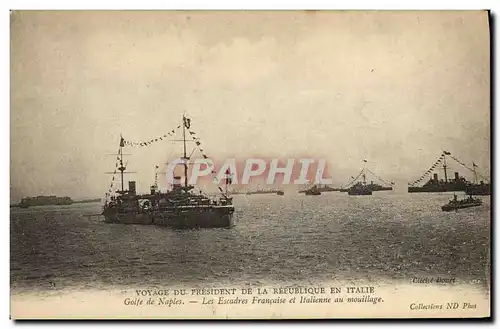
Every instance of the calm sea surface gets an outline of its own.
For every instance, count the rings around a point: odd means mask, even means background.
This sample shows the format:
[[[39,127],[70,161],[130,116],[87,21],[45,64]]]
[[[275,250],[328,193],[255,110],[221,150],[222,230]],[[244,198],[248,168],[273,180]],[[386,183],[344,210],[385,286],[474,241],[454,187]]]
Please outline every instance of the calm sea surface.
[[[99,203],[64,206],[35,207],[28,209],[11,208],[11,286],[14,293],[67,289],[105,289],[109,287],[151,287],[173,285],[265,284],[279,282],[312,284],[332,280],[406,280],[417,275],[455,277],[463,282],[488,286],[490,259],[490,196],[483,196],[483,206],[447,213],[439,209],[453,194],[397,194],[390,192],[376,192],[371,196],[349,196],[345,193],[331,192],[316,196],[293,194],[283,196],[271,195],[234,195],[235,213],[235,226],[230,229],[213,229],[180,231],[154,226],[106,224],[94,217],[90,219],[82,214],[98,213],[102,207]]]

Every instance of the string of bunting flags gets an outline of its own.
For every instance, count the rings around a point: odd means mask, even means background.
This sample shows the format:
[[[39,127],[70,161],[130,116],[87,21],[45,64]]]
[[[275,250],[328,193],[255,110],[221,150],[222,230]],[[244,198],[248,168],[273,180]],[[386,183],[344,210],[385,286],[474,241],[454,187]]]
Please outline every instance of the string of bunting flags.
[[[484,177],[484,176],[479,173],[477,173],[476,170],[469,167],[465,164],[456,158],[450,155],[450,157],[460,164],[466,168],[471,171],[476,172],[476,174],[482,178],[486,180],[488,179]],[[473,162],[473,167],[477,167],[478,166],[474,163]]]
[[[201,146],[201,142],[199,138],[199,137],[196,136],[196,133],[190,130],[190,124],[188,128],[188,126],[186,126],[188,132],[196,145],[197,149],[199,150],[201,154],[204,159],[208,159],[209,157],[205,154],[204,150]],[[215,183],[219,183],[219,182],[216,176],[217,172],[215,171],[215,167],[211,172],[213,178],[212,179]],[[231,180],[231,178],[226,177],[228,183],[230,184]],[[231,174],[226,173],[226,176],[228,176]]]
[[[354,183],[362,174],[364,170],[365,169],[362,169],[357,176],[352,179],[348,184],[343,187],[346,188],[350,187],[350,185]]]
[[[149,146],[154,143],[165,140],[169,137],[172,137],[175,133],[177,129],[182,128],[179,124],[176,128],[165,134],[156,138],[153,138],[143,142],[137,142],[126,140],[122,136],[120,144],[121,147],[127,146],[138,147],[142,147]],[[200,152],[204,159],[210,158],[205,154],[205,152],[201,146],[200,139],[196,135],[196,133],[190,130],[191,124],[191,119],[183,117],[183,124],[186,129],[196,145],[196,147]],[[107,203],[108,199],[113,192],[113,188],[115,179],[120,162],[120,158],[118,155],[115,164],[115,169],[112,175],[110,186],[108,190],[105,195],[105,202]],[[225,178],[227,183],[231,185],[231,179],[232,175],[226,172]],[[216,175],[216,172],[214,168],[211,172],[214,178],[214,181],[218,182]],[[117,153],[119,155],[119,149]],[[190,156],[189,158],[185,160],[189,160]]]
[[[206,154],[203,148],[202,148],[200,139],[196,134],[195,132],[190,129],[191,127],[190,119],[184,117],[183,122],[184,120],[184,125],[196,146],[196,147],[200,152],[202,156],[205,160],[209,158]],[[229,171],[229,169],[228,169],[225,174],[226,183],[231,185],[232,181],[232,175]],[[217,175],[217,171],[213,167],[211,172],[212,176],[212,180],[216,183],[218,184],[219,182],[216,175]]]
[[[175,130],[180,128],[181,126],[179,125],[174,129],[167,133],[161,136],[154,138],[148,140],[143,142],[137,142],[129,141],[124,139],[123,143],[125,147],[126,146],[139,147],[149,146],[154,143],[161,141],[170,137],[175,133]]]
[[[371,171],[372,170],[367,169],[368,173],[369,172],[383,183],[389,185],[394,185],[393,182],[389,182],[385,180]]]
[[[413,186],[419,183],[424,179],[430,174],[431,174],[436,167],[444,160],[445,155],[450,155],[450,153],[445,151],[444,151],[434,164],[418,179],[413,182],[408,184],[408,185]]]

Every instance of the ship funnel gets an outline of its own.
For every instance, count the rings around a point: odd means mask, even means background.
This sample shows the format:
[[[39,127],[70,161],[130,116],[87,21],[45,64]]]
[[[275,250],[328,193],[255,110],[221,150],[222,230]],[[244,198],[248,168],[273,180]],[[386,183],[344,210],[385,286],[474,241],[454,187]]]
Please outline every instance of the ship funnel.
[[[433,176],[433,180],[437,182],[438,180],[438,174],[435,173]]]
[[[180,189],[181,187],[181,177],[179,176],[174,176],[174,182],[173,186],[174,190]]]
[[[459,173],[457,172],[454,173],[455,177],[455,180],[458,181],[459,179]]]
[[[136,182],[134,181],[130,181],[128,182],[129,184],[129,194],[132,195],[136,195]]]

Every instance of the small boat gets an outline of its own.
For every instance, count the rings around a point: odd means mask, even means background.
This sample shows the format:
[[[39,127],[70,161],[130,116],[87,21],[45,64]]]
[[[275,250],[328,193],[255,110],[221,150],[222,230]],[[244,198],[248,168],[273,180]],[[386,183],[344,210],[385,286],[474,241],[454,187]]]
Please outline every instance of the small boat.
[[[448,204],[442,206],[442,210],[445,211],[449,211],[478,206],[482,205],[482,200],[478,198],[474,198],[470,193],[469,197],[461,200],[458,200],[456,194],[454,194],[454,198],[448,202]]]
[[[282,195],[280,196],[284,195],[284,191],[280,190],[278,190],[277,193],[277,195]]]

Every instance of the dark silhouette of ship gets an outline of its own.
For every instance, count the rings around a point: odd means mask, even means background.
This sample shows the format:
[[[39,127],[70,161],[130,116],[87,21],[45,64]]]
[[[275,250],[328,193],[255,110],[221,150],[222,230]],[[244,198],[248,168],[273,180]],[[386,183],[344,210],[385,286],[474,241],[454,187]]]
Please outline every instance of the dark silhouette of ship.
[[[205,195],[201,192],[198,194],[193,192],[194,186],[188,185],[188,159],[186,145],[186,130],[190,129],[191,120],[182,116],[182,130],[183,154],[184,180],[182,184],[180,176],[174,176],[174,183],[171,190],[164,192],[160,192],[157,181],[157,171],[155,175],[155,182],[150,189],[150,193],[144,194],[137,194],[135,181],[128,181],[128,190],[124,190],[124,174],[126,169],[123,163],[123,153],[124,141],[121,137],[119,152],[119,168],[121,179],[121,189],[117,191],[117,195],[112,197],[110,203],[106,202],[102,214],[105,218],[105,222],[110,223],[159,225],[179,229],[210,228],[228,228],[233,226],[232,218],[235,209],[232,203],[232,198],[228,196],[227,187],[231,182],[231,178],[226,175],[225,182],[226,188],[225,192],[219,187],[222,196],[218,198],[212,198]]]
[[[339,189],[340,192],[346,192],[350,195],[371,195],[375,191],[389,191],[393,190],[394,183],[390,183],[381,178],[368,169],[366,167],[367,160],[362,160],[365,164],[363,168],[356,177],[351,177],[352,179],[349,183]],[[367,173],[368,173],[387,185],[385,186],[376,183],[375,184],[373,180],[367,183]]]
[[[326,192],[337,191],[340,189],[336,189],[332,187],[325,185],[318,184],[316,185],[315,185],[317,190],[322,193],[322,192]],[[311,188],[305,188],[307,189],[299,190],[299,193],[305,193]]]
[[[67,196],[63,197],[51,196],[45,196],[41,196],[31,197],[25,197],[17,204],[11,206],[15,207],[26,208],[35,206],[39,206],[58,205],[58,206],[65,205],[70,205],[76,202]]]
[[[314,185],[305,190],[302,192],[306,195],[321,195],[321,191],[317,185]]]
[[[482,205],[482,200],[478,198],[474,198],[471,193],[467,198],[466,198],[459,200],[458,201],[457,196],[458,195],[454,194],[454,198],[451,200],[446,204],[442,206],[442,210],[445,211],[451,211],[465,208],[474,207]]]
[[[283,195],[285,193],[281,190],[277,189],[268,189],[264,190],[258,189],[259,190],[251,191],[246,192],[246,195],[261,194],[274,194]],[[284,193],[283,194],[279,194],[282,193]]]
[[[372,195],[372,191],[365,182],[357,182],[347,190],[348,195]]]
[[[11,207],[29,208],[35,206],[48,206],[53,205],[60,206],[76,204],[81,203],[87,203],[100,202],[101,200],[100,198],[80,200],[75,201],[71,197],[65,196],[66,197],[48,196],[37,196],[35,197],[26,197],[22,199],[19,203],[11,205]]]
[[[441,192],[454,192],[463,191],[469,194],[480,195],[490,195],[491,192],[490,183],[486,183],[482,180],[478,183],[478,176],[482,177],[476,170],[477,166],[474,162],[472,168],[467,167],[463,162],[451,155],[451,152],[444,151],[433,165],[417,180],[409,184],[408,189],[408,193],[428,192],[432,193]],[[453,159],[454,161],[470,171],[474,174],[474,182],[469,182],[456,171],[453,178],[448,178],[448,172],[449,166],[447,163],[447,158]],[[441,166],[444,172],[444,179],[439,179],[438,173],[434,173],[432,172]],[[423,185],[419,185],[423,181],[432,173],[434,174]]]

